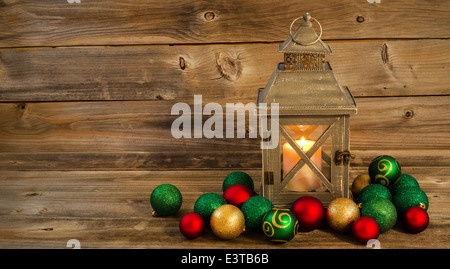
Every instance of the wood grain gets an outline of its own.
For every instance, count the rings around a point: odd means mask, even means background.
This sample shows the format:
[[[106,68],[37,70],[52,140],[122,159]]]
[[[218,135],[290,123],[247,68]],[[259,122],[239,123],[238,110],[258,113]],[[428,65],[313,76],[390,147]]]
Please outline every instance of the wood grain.
[[[130,44],[168,44],[284,41],[287,37],[291,21],[309,11],[321,23],[324,30],[323,39],[414,38],[450,38],[450,2],[443,0],[427,1],[425,13],[423,0],[383,1],[379,4],[371,4],[364,0],[327,1],[313,2],[304,0],[300,1],[254,1],[223,0],[217,1],[180,1],[176,0],[160,1],[126,0],[83,1],[79,4],[69,4],[65,1],[45,0],[38,3],[31,1],[0,1],[0,47],[53,46]]]
[[[169,0],[165,1],[123,0],[84,1],[77,5],[60,1],[0,0],[0,248],[65,248],[69,239],[79,239],[83,248],[265,249],[366,248],[347,234],[337,234],[325,224],[318,230],[300,234],[288,244],[271,244],[263,235],[247,231],[237,239],[229,241],[219,240],[209,230],[197,240],[186,240],[179,231],[179,218],[191,211],[197,198],[205,192],[221,193],[222,180],[231,171],[242,170],[252,175],[258,193],[261,176],[261,152],[258,138],[173,139],[170,129],[175,116],[169,114],[176,101],[192,104],[194,94],[203,95],[204,103],[255,102],[258,88],[264,87],[282,55],[277,52],[278,44],[288,38],[290,22],[308,11],[320,22],[324,30],[322,37],[335,53],[327,57],[341,85],[349,87],[358,105],[358,114],[351,118],[351,152],[357,156],[351,163],[350,179],[366,172],[371,159],[382,154],[394,155],[402,166],[402,171],[415,177],[430,200],[429,214],[431,221],[428,229],[417,235],[408,234],[400,223],[379,237],[382,248],[449,248],[450,165],[450,1],[397,0],[371,4],[367,0],[317,1],[220,0],[214,1]],[[183,206],[176,215],[163,218],[152,217],[149,196],[156,186],[165,183],[175,184],[183,193]]]
[[[41,171],[5,171],[0,174],[0,213],[2,217],[0,224],[0,248],[65,248],[68,240],[74,238],[80,240],[82,248],[175,248],[240,248],[367,248],[355,242],[350,234],[339,234],[333,231],[325,224],[320,229],[307,233],[300,233],[289,243],[281,245],[269,242],[263,234],[247,232],[232,241],[218,240],[208,229],[203,236],[193,241],[185,239],[179,231],[178,225],[181,217],[192,210],[195,201],[202,193],[213,192],[221,194],[221,183],[230,170],[208,171],[127,172],[119,171]],[[448,199],[450,192],[447,170],[407,169],[404,171],[417,178],[422,188],[428,195],[430,202],[429,214],[431,223],[427,230],[417,235],[412,235],[406,232],[400,223],[378,238],[383,249],[394,248],[447,248],[450,235],[447,228],[450,223],[448,216]],[[176,215],[162,218],[152,217],[149,196],[156,186],[164,183],[173,184],[179,188],[183,196],[183,205]],[[244,170],[252,176],[258,191],[260,170]],[[352,177],[361,172],[360,170],[351,170]]]
[[[223,100],[235,100],[256,99],[258,88],[264,87],[277,64],[282,61],[282,54],[277,52],[277,44],[254,44],[222,45],[178,46],[87,47],[63,48],[13,49],[0,50],[0,101],[55,101],[106,100],[191,100],[194,94],[201,94],[205,98]],[[398,41],[328,42],[335,54],[327,57],[341,85],[348,86],[354,96],[400,96],[423,95],[450,95],[450,80],[448,73],[450,62],[449,40],[410,40]]]
[[[98,102],[66,102],[4,103],[0,104],[0,169],[61,170],[85,169],[100,170],[109,169],[113,170],[218,169],[240,169],[261,167],[261,152],[259,146],[260,140],[248,137],[244,139],[228,138],[186,138],[176,139],[171,136],[171,124],[178,116],[169,114],[174,103],[169,101],[138,101]],[[403,166],[450,166],[450,108],[450,96],[357,98],[358,114],[351,118],[351,149],[357,156],[352,165],[365,167],[372,158],[386,152],[401,157]],[[204,116],[203,121],[207,120],[210,116]]]

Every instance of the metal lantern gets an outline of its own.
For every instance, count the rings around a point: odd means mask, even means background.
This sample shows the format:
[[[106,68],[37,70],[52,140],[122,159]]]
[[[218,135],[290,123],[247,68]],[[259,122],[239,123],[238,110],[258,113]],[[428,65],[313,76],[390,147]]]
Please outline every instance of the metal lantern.
[[[330,47],[321,40],[322,29],[318,21],[306,12],[302,22],[293,34],[292,26],[300,17],[291,22],[289,38],[279,46],[279,52],[284,53],[284,62],[277,65],[266,87],[258,90],[257,104],[259,111],[266,109],[265,117],[269,118],[277,111],[278,122],[268,127],[273,134],[274,128],[278,128],[279,143],[273,148],[262,148],[262,154],[263,172],[261,184],[261,194],[278,206],[284,206],[289,205],[298,198],[305,195],[313,196],[319,199],[325,206],[338,197],[350,197],[348,178],[349,174],[349,160],[355,157],[350,153],[349,136],[349,116],[357,112],[356,103],[348,88],[340,86],[328,62],[325,62],[325,55],[332,53]],[[317,23],[321,34],[317,35],[313,27],[313,20]],[[278,103],[278,111],[271,110],[269,104]]]

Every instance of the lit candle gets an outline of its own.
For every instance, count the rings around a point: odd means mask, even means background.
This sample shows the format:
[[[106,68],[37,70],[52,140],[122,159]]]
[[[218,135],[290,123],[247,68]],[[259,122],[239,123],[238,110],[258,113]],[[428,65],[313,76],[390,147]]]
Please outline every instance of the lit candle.
[[[298,191],[310,191],[315,190],[320,188],[320,180],[316,174],[311,170],[306,163],[294,176],[285,188],[289,190]],[[285,177],[289,172],[301,159],[301,158],[291,146],[288,142],[283,145],[283,173]],[[305,153],[314,145],[315,141],[305,140],[303,136],[300,140],[296,140],[296,142],[299,146]],[[321,148],[319,148],[310,159],[316,166],[321,171],[321,167],[322,153]]]

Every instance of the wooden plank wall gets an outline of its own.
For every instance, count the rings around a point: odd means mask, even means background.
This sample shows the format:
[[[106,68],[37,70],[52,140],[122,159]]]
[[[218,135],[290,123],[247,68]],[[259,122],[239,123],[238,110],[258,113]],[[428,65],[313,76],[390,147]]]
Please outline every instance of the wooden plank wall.
[[[450,80],[449,1],[428,1],[425,14],[423,1],[384,1],[380,4],[349,0],[314,3],[306,1],[149,1],[83,1],[79,4],[70,4],[64,1],[3,1],[0,10],[0,151],[0,166],[1,170],[95,169],[134,170],[260,168],[258,141],[254,139],[173,139],[170,134],[170,126],[175,117],[169,115],[171,107],[177,101],[192,102],[194,94],[202,94],[203,98],[221,102],[255,102],[257,89],[264,87],[276,64],[283,59],[277,51],[277,45],[288,37],[289,22],[307,10],[322,23],[324,31],[323,37],[335,53],[328,58],[341,84],[349,87],[357,101],[359,112],[351,121],[351,145],[358,157],[352,165],[363,166],[381,151],[400,157],[405,166],[450,166],[450,145],[449,132]]]
[[[259,0],[176,1],[122,0],[82,1],[78,4],[70,4],[65,0],[0,0],[0,173],[5,197],[18,190],[22,198],[35,199],[43,193],[32,189],[40,184],[51,194],[55,178],[70,185],[73,179],[86,176],[103,181],[108,171],[137,173],[158,171],[215,170],[220,177],[233,170],[247,170],[257,177],[260,172],[261,156],[258,139],[173,139],[169,129],[176,116],[170,115],[171,107],[178,102],[192,103],[194,94],[201,94],[205,102],[255,102],[258,88],[264,87],[277,63],[282,61],[282,55],[277,52],[277,45],[288,38],[290,21],[308,11],[323,25],[323,39],[335,53],[328,58],[340,83],[349,87],[358,104],[358,115],[351,117],[351,148],[357,156],[351,167],[355,171],[364,170],[372,158],[381,154],[394,155],[406,169],[449,169],[450,162],[450,1],[397,0],[371,4],[366,0],[315,1]],[[27,214],[24,208],[14,210],[0,206],[1,214]],[[27,181],[34,170],[37,178],[31,184]],[[39,207],[31,215],[48,214]],[[65,180],[64,172],[72,173]]]

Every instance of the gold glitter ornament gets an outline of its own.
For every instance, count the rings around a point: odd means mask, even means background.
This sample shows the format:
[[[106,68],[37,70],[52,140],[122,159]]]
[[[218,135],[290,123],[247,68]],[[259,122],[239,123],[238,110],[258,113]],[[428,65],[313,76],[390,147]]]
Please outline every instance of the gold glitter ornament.
[[[358,197],[362,189],[371,183],[371,179],[368,173],[363,173],[359,175],[354,179],[354,180],[351,187],[351,190],[354,197]]]
[[[334,230],[342,233],[350,231],[353,223],[356,220],[360,217],[360,210],[357,204],[353,200],[346,198],[337,198],[331,202],[328,206],[326,213],[326,217],[328,225]]]
[[[210,225],[213,232],[216,236],[222,239],[229,240],[236,238],[244,231],[245,227],[245,219],[244,215],[239,208],[233,205],[229,204],[225,204],[215,209],[211,216],[210,221]]]

